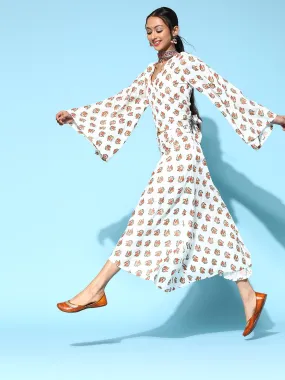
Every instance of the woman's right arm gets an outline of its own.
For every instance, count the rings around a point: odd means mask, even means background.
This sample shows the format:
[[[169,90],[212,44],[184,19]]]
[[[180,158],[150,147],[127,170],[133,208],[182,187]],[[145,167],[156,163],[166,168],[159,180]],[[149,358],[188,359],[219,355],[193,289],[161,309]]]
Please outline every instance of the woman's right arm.
[[[101,101],[80,107],[58,112],[56,116],[56,120],[60,125],[68,123],[80,134],[83,134],[91,143],[95,149],[95,154],[99,155],[103,161],[108,161],[123,145],[131,134],[149,103],[147,95],[147,82],[149,66],[129,85],[118,93]]]

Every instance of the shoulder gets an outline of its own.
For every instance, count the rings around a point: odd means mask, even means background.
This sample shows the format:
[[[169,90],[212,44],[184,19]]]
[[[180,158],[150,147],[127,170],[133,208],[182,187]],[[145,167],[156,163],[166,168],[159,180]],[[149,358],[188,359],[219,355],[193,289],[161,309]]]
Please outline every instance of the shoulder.
[[[152,66],[153,68],[154,63],[149,63],[151,64],[148,64],[146,68],[138,74],[135,81],[137,81],[143,78],[144,77],[146,77],[152,70]]]
[[[155,62],[150,62],[152,63],[149,63],[146,67],[139,75],[139,77],[147,76],[153,69],[155,64]]]
[[[179,64],[184,68],[191,71],[193,70],[196,71],[205,71],[205,67],[207,67],[208,66],[206,62],[205,62],[198,56],[184,51],[180,53],[180,57]]]
[[[184,51],[180,53],[181,59],[183,59],[187,61],[193,62],[197,62],[201,61],[198,56],[195,55],[191,53]]]
[[[147,74],[148,73],[152,71],[156,63],[157,62],[153,62],[149,63],[144,72]]]

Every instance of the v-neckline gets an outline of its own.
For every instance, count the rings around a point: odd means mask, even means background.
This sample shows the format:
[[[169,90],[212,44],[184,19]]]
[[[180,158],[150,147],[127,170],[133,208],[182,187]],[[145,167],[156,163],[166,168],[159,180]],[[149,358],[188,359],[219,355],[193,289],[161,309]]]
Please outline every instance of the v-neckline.
[[[150,79],[149,81],[151,86],[153,86],[154,83],[162,72],[166,69],[165,68],[169,63],[169,62],[173,60],[173,58],[179,56],[177,55],[173,55],[172,57],[168,59],[166,63],[164,64],[163,69],[159,71],[155,79],[152,82],[152,76],[154,72],[155,68],[155,64],[158,62],[154,62],[152,65],[152,69],[150,73],[149,79]]]

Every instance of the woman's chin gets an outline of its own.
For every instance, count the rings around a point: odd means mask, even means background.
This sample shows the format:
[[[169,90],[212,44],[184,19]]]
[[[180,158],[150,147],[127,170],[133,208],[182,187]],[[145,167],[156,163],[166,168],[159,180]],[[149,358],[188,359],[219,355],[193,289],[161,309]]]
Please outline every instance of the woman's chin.
[[[166,49],[167,48],[159,47],[161,46],[157,47],[154,46],[154,49],[158,52]]]

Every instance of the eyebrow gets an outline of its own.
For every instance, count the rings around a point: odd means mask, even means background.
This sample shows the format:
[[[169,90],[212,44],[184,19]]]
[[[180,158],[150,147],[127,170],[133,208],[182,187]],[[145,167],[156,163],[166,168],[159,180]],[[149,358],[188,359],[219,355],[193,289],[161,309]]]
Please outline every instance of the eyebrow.
[[[164,26],[160,24],[159,24],[155,26],[154,27],[154,28],[158,26]],[[151,27],[147,27],[146,25],[146,29],[151,29]]]

